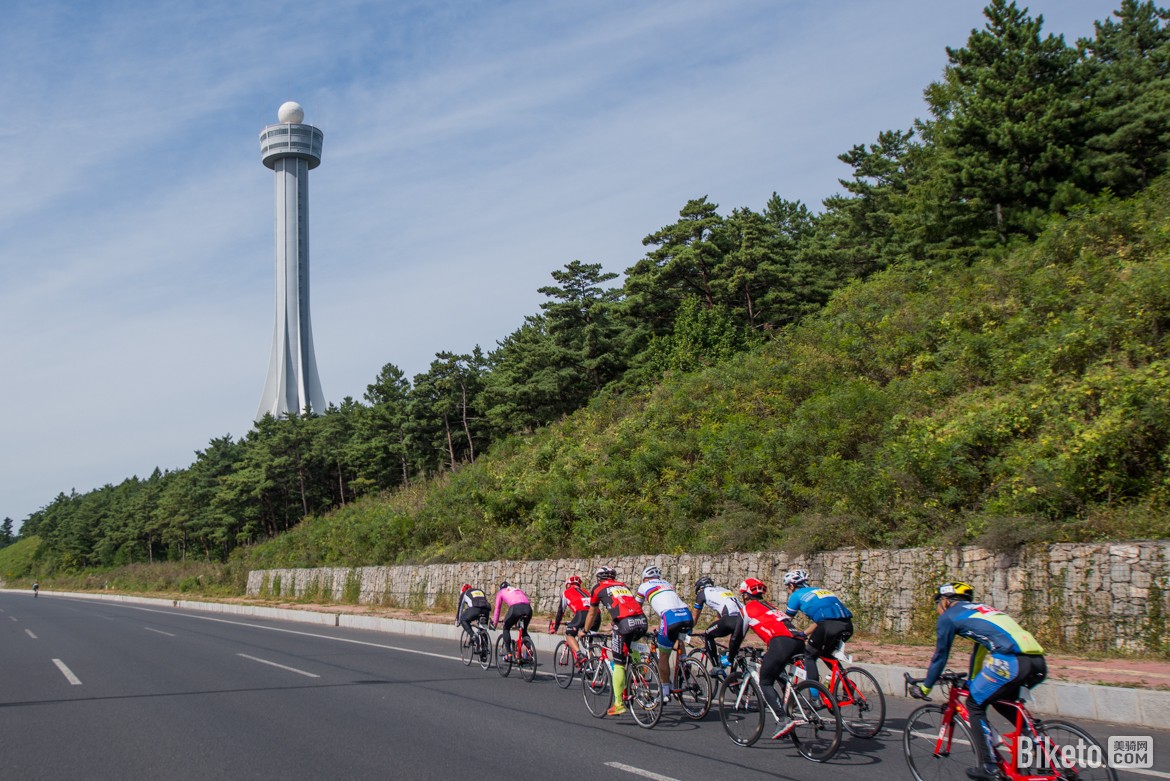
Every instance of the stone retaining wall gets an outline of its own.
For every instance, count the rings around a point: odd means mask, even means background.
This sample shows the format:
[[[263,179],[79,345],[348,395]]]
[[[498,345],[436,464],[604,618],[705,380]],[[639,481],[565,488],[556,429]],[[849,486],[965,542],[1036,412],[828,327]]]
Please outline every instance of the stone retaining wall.
[[[247,592],[250,596],[281,597],[428,609],[452,609],[461,583],[471,583],[491,592],[504,578],[528,592],[538,612],[553,613],[565,578],[574,573],[591,583],[593,570],[605,562],[613,565],[627,582],[636,583],[644,566],[656,563],[688,599],[695,580],[704,574],[733,587],[746,576],[762,578],[779,600],[783,572],[798,567],[809,570],[815,583],[833,589],[850,605],[860,630],[927,639],[932,634],[935,617],[931,595],[936,583],[951,579],[968,581],[975,587],[978,599],[1007,611],[1044,642],[1071,649],[1114,649],[1167,653],[1170,649],[1170,541],[1037,546],[1010,553],[994,553],[981,548],[876,550],[846,549],[797,557],[782,552],[485,562],[350,568],[280,569],[249,572]]]

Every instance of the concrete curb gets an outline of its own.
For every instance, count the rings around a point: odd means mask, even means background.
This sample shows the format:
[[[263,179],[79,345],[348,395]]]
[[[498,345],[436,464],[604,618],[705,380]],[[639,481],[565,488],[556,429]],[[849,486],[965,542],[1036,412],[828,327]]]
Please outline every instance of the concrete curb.
[[[1161,728],[1170,723],[1170,692],[1164,691],[1075,683],[1049,682],[1035,690],[1033,708],[1036,712],[1073,719],[1088,719],[1123,724]],[[105,594],[42,591],[42,595],[180,608],[245,617],[266,618],[310,624],[352,628],[379,632],[457,641],[461,631],[454,623],[444,624],[382,617],[255,606]],[[864,668],[873,674],[886,695],[903,696],[903,673],[921,677],[925,670],[892,665],[864,664]],[[561,637],[535,632],[532,637],[538,650],[551,653]],[[5,592],[28,594],[26,589],[0,589]]]

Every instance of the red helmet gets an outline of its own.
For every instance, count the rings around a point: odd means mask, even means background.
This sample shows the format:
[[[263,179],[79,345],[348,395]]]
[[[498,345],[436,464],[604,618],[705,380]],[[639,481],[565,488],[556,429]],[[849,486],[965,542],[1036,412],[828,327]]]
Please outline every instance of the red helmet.
[[[461,590],[461,595],[472,588],[473,587],[469,584],[464,584],[462,585]]]
[[[566,586],[569,587],[575,586],[579,587],[582,583],[582,579],[576,575],[571,575],[566,581]]]
[[[767,592],[767,586],[763,582],[755,578],[747,578],[739,585],[739,590],[741,594],[757,596],[761,596]]]

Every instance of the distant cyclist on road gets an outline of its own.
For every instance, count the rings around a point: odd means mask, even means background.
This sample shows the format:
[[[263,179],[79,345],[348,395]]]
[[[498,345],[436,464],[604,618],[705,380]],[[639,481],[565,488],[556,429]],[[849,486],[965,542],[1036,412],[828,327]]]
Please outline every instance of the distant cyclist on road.
[[[627,658],[623,648],[644,636],[649,626],[641,605],[628,585],[616,579],[616,570],[609,566],[602,566],[595,573],[597,583],[590,595],[590,607],[586,622],[587,626],[600,616],[600,609],[603,605],[610,614],[613,624],[610,645],[614,702],[606,713],[611,716],[623,714],[627,711],[622,699],[625,688]]]
[[[803,630],[808,636],[806,644],[807,656],[805,668],[809,680],[820,681],[816,659],[831,656],[839,645],[853,636],[852,613],[831,590],[810,586],[808,573],[802,568],[785,573],[784,582],[789,594],[785,612],[794,619],[801,611],[814,623]]]
[[[711,578],[704,576],[697,580],[695,586],[696,599],[692,609],[694,620],[698,621],[704,607],[708,607],[716,613],[718,618],[706,629],[704,641],[706,653],[711,665],[723,673],[726,666],[719,657],[717,639],[723,637],[730,637],[727,655],[728,663],[735,658],[745,638],[744,605],[729,588],[716,586]]]
[[[456,623],[460,624],[469,637],[474,637],[472,629],[472,623],[482,617],[487,618],[490,611],[490,604],[485,592],[468,584],[464,584],[461,588],[461,596],[456,612]]]
[[[582,588],[582,579],[574,574],[565,581],[565,586],[554,621],[549,630],[553,635],[557,632],[567,611],[572,612],[572,617],[565,627],[565,640],[575,659],[580,660],[582,656],[577,639],[577,632],[583,629],[587,632],[595,632],[600,628],[601,618],[598,614],[592,624],[587,625],[586,620],[589,614],[589,606],[590,594]]]
[[[502,605],[506,604],[508,608],[502,628],[505,639],[506,653],[505,661],[512,662],[514,646],[510,631],[513,626],[520,623],[520,640],[528,636],[527,627],[531,620],[533,614],[529,598],[520,588],[511,587],[507,581],[503,581],[496,596],[493,623],[498,623]]]
[[[642,575],[643,581],[636,594],[636,598],[639,603],[649,602],[653,610],[659,615],[661,622],[659,631],[654,640],[658,648],[658,665],[661,683],[661,695],[663,702],[668,702],[671,692],[671,656],[680,635],[692,631],[694,624],[694,619],[686,603],[679,597],[674,588],[663,576],[659,568],[652,565],[644,569]]]
[[[936,626],[936,648],[925,678],[919,686],[920,695],[927,696],[944,670],[956,635],[976,642],[970,662],[968,708],[979,767],[966,769],[968,777],[982,781],[999,777],[987,712],[988,705],[993,705],[1008,721],[1015,721],[1015,711],[1007,706],[1000,707],[998,703],[1016,699],[1022,687],[1032,688],[1046,679],[1047,669],[1043,649],[1031,634],[1022,628],[1008,615],[989,606],[973,602],[974,590],[968,583],[948,582],[939,586],[934,596],[939,617]]]
[[[739,590],[743,600],[748,623],[753,632],[766,643],[766,650],[761,660],[759,679],[763,695],[774,713],[778,715],[777,729],[772,739],[778,739],[790,733],[798,724],[797,720],[786,718],[784,708],[779,695],[774,685],[784,668],[793,658],[804,651],[804,634],[798,631],[787,614],[763,599],[768,587],[761,581],[754,578],[747,578],[740,585]]]
[[[39,594],[39,582],[35,581],[32,587],[34,594],[35,599]]]

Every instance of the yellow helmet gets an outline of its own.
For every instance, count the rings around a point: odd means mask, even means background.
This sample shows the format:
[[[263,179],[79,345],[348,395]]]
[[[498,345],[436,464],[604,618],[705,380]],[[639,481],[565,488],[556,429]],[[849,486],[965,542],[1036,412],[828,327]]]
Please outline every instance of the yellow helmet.
[[[972,601],[974,597],[974,590],[972,586],[964,582],[953,581],[942,584],[938,587],[934,597],[935,601],[937,602],[944,598],[968,601]]]

